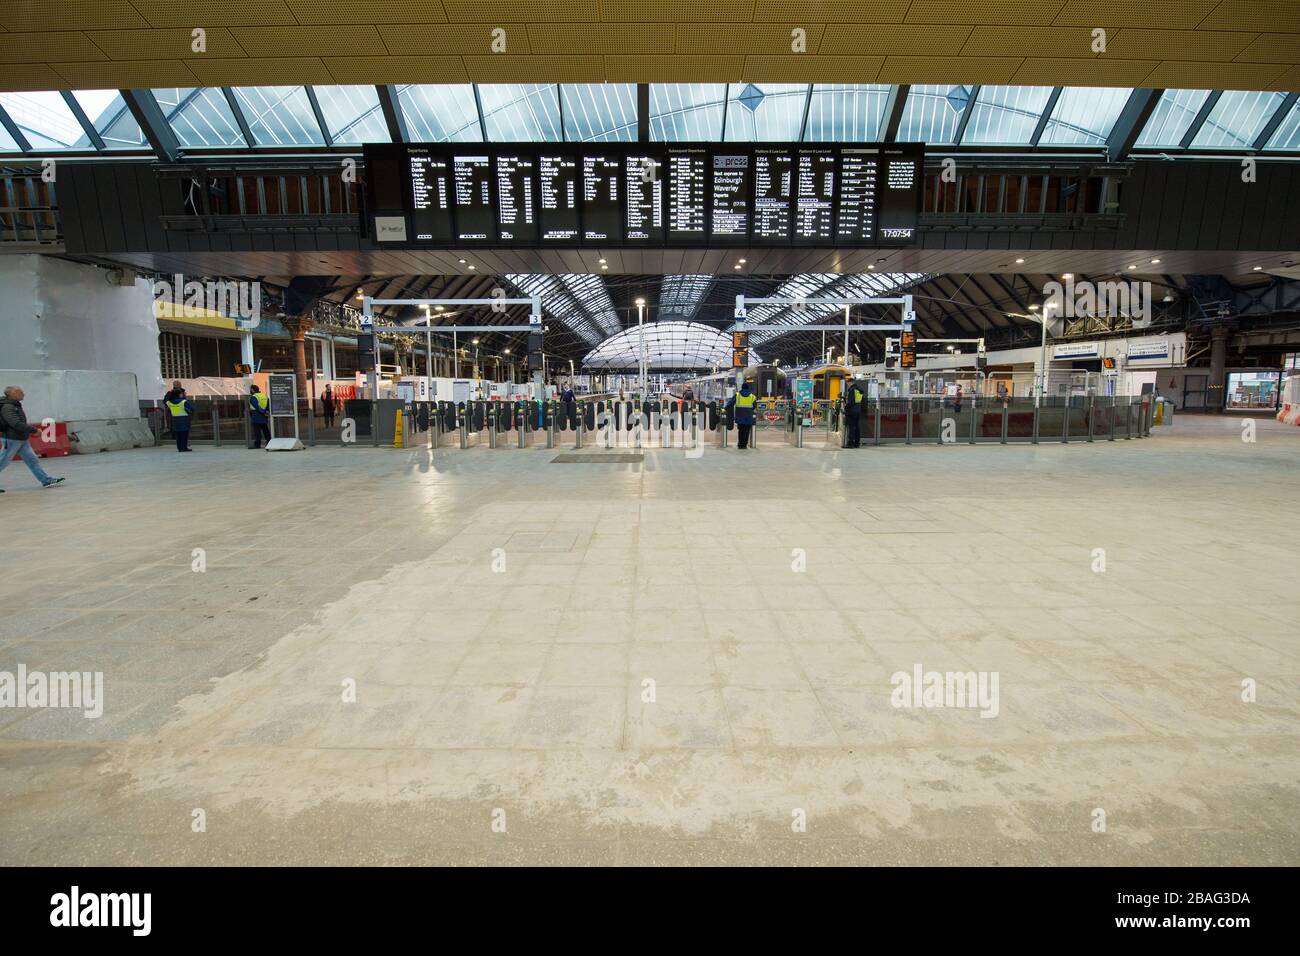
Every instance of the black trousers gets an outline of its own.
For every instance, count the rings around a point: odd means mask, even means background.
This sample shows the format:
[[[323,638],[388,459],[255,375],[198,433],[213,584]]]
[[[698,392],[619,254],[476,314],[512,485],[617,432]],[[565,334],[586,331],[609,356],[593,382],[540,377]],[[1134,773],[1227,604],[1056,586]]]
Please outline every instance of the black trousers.
[[[255,448],[260,448],[265,440],[267,444],[271,439],[271,435],[268,423],[259,423],[253,422],[252,426],[254,430]]]
[[[173,429],[173,433],[178,451],[188,451],[189,447],[188,443],[190,434],[189,429],[181,430],[177,430]]]
[[[846,412],[846,426],[847,430],[846,447],[860,447],[860,431],[861,415],[857,410]]]
[[[738,449],[745,449],[748,447],[753,427],[753,424],[737,424],[738,436]]]

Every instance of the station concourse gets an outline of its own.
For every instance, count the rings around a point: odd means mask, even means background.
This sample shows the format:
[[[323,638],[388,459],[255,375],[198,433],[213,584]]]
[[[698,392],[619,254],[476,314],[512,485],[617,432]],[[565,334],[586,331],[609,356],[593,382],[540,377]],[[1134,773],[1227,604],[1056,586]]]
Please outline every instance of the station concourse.
[[[1300,449],[1300,21],[1291,5],[1204,0],[1158,11],[1088,3],[888,3],[601,6],[578,16],[565,4],[192,4],[67,2],[53,24],[31,3],[0,14],[0,349],[6,467],[0,473],[0,863],[7,867],[420,865],[1281,867],[1300,863],[1300,642],[1295,505]],[[17,457],[29,445],[54,487]]]

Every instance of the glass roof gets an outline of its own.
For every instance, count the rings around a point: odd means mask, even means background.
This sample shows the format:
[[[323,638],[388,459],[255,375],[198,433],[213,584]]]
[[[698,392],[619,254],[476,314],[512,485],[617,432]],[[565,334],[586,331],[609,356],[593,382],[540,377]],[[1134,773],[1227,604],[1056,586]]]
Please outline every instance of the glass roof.
[[[985,86],[980,89],[961,143],[976,145],[1029,144],[1039,121],[1053,90],[1049,87]]]
[[[1292,106],[1284,119],[1266,145],[1265,149],[1300,149],[1300,100],[1297,100]]]
[[[1135,143],[1137,147],[1178,147],[1211,92],[1207,90],[1165,90]]]
[[[804,274],[793,276],[770,294],[774,298],[812,299],[830,297],[853,297],[857,298],[892,297],[901,289],[929,279],[928,275],[907,273],[875,273],[842,275],[833,274]],[[843,311],[843,306],[812,303],[799,306],[771,304],[759,305],[747,309],[746,322],[750,344],[761,344],[793,331],[788,329],[762,329],[763,324],[779,321],[783,323],[818,324],[820,320]]]
[[[659,303],[659,315],[669,317],[685,319],[693,318],[714,282],[714,276],[710,275],[689,274],[687,275],[665,275],[662,280]]]
[[[583,304],[577,300],[563,280],[568,277],[548,274],[509,274],[504,277],[526,295],[540,295],[543,299],[546,310],[558,321],[591,344],[597,343],[617,327],[617,321],[608,330],[603,324],[599,324]],[[596,278],[591,276],[578,278]]]
[[[312,88],[321,109],[322,117],[333,141],[342,144],[359,144],[369,142],[390,142],[390,137],[382,112],[376,88],[372,86],[325,86]]]
[[[653,141],[770,141],[849,142],[887,139],[886,109],[896,88],[881,84],[649,84],[649,131]],[[474,142],[635,141],[639,125],[636,84],[506,84],[400,85],[392,87],[407,136],[413,142]],[[154,97],[182,150],[349,146],[391,139],[379,86],[329,85],[316,87],[166,88],[138,94]],[[1116,88],[914,85],[905,91],[893,140],[1029,151],[1039,147],[1102,149],[1134,91]],[[1266,149],[1298,151],[1295,113],[1286,94],[1276,92],[1166,90],[1136,139],[1136,147],[1170,150],[1190,139],[1192,149],[1247,150],[1276,122]],[[150,151],[149,142],[118,90],[0,93],[0,151],[117,150]]]
[[[1277,92],[1255,92],[1225,91],[1210,112],[1203,125],[1191,144],[1192,148],[1243,149],[1251,148],[1266,124],[1285,98],[1284,94]]]
[[[953,144],[959,120],[971,97],[971,88],[967,86],[939,85],[920,85],[911,87],[905,103],[896,139],[903,142],[924,142],[942,144]]]
[[[655,321],[645,323],[643,328],[632,326],[606,339],[584,357],[582,363],[583,369],[638,369],[644,335],[644,350],[650,370],[706,369],[731,366],[731,337],[713,328],[699,323],[680,321]],[[759,356],[751,348],[749,359],[751,365],[759,362]]]

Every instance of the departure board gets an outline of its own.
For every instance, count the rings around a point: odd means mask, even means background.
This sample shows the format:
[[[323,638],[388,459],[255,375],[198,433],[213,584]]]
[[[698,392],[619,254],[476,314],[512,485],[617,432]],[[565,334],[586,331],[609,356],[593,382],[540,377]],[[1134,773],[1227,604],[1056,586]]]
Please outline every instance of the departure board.
[[[497,231],[491,198],[492,171],[489,157],[485,152],[462,155],[453,154],[451,165],[456,241],[461,242],[483,242],[495,240]]]
[[[754,192],[752,238],[754,244],[783,244],[790,242],[793,191],[794,157],[792,150],[776,148],[757,148],[754,152]]]
[[[645,153],[627,154],[624,170],[624,188],[626,200],[625,239],[629,242],[663,243],[665,237],[664,214],[664,191],[665,175],[662,156]]]
[[[621,243],[623,239],[623,225],[622,182],[624,174],[624,159],[619,153],[590,152],[582,154],[581,163],[582,191],[581,217],[584,241]]]
[[[668,149],[669,183],[668,210],[668,242],[703,243],[707,238],[707,196],[708,172],[706,164],[709,158],[708,150],[702,148],[672,148]]]
[[[417,241],[432,242],[446,242],[452,240],[451,191],[448,159],[444,156],[413,152],[409,157],[409,199],[411,214],[412,233]]]
[[[832,245],[836,192],[836,155],[832,148],[800,150],[796,156],[796,180],[793,242],[798,245]]]
[[[714,154],[711,158],[712,175],[711,179],[710,234],[713,241],[720,244],[725,243],[743,244],[748,243],[750,228],[751,192],[750,166],[752,157],[746,152],[742,154]]]
[[[445,248],[488,244],[524,248],[711,247],[786,247],[864,248],[918,243],[925,154],[922,143],[604,143],[581,144],[368,144],[363,225],[376,245]]]
[[[578,160],[576,154],[544,152],[538,156],[540,237],[543,244],[576,244],[580,236],[578,194],[579,187]]]
[[[497,236],[501,242],[536,242],[539,234],[534,180],[535,155],[511,152],[498,154],[496,158],[497,208]]]

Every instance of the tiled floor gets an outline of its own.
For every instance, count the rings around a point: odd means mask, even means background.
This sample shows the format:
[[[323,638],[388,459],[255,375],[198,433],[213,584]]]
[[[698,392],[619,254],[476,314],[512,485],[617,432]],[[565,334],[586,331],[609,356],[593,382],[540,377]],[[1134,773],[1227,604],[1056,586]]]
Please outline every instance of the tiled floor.
[[[406,451],[324,448],[283,455],[207,448],[185,458],[163,449],[54,461],[67,484],[41,491],[18,464],[5,471],[0,506],[0,671],[103,671],[106,703],[98,720],[72,710],[0,708],[0,863],[979,863],[1297,864],[1300,860],[1300,552],[1295,537],[1300,430],[1260,421],[1256,443],[1241,442],[1239,420],[1182,418],[1150,440],[1091,445],[898,447],[839,452],[765,445],[757,451],[647,451],[643,464],[554,464],[544,449]],[[996,718],[973,708],[894,707],[892,675],[922,670],[997,675]],[[1254,681],[1256,702],[1242,702],[1244,680]]]

